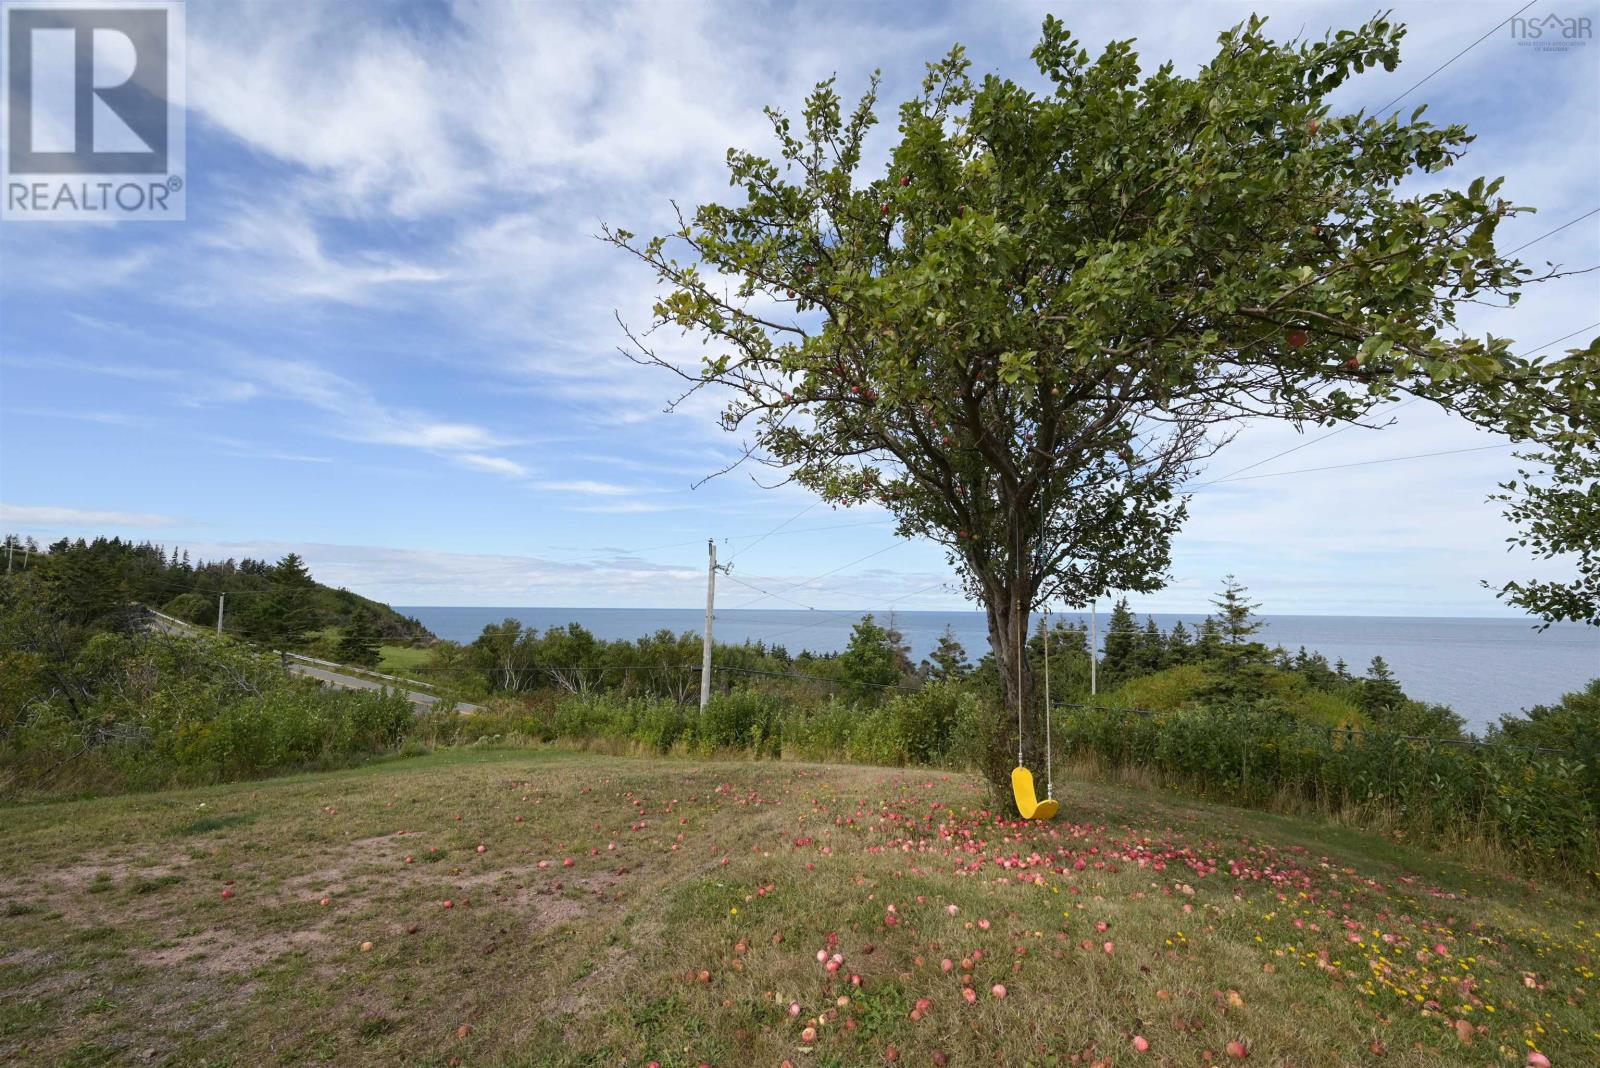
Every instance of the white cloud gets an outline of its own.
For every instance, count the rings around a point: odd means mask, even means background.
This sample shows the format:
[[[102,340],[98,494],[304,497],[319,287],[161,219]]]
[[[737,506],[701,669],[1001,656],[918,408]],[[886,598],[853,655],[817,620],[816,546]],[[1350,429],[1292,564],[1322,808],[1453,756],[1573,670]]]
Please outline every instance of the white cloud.
[[[182,520],[159,514],[87,509],[52,506],[32,506],[0,503],[0,526],[8,525],[21,528],[80,527],[123,527],[146,528],[178,525]]]
[[[486,471],[518,478],[526,477],[528,472],[523,466],[509,459],[472,453],[464,453],[456,457],[461,463]]]
[[[626,486],[591,480],[539,482],[533,487],[542,491],[604,496],[624,496],[638,491]]]
[[[245,356],[234,360],[234,366],[265,393],[296,400],[336,417],[323,431],[329,435],[363,443],[404,446],[450,457],[478,469],[514,477],[525,477],[527,470],[515,461],[485,452],[508,444],[507,440],[476,424],[438,421],[425,413],[385,405],[360,384],[307,361]]]
[[[656,513],[681,509],[684,505],[676,505],[653,502],[631,501],[603,504],[574,506],[568,510],[573,512],[595,514],[611,514],[615,515]]]

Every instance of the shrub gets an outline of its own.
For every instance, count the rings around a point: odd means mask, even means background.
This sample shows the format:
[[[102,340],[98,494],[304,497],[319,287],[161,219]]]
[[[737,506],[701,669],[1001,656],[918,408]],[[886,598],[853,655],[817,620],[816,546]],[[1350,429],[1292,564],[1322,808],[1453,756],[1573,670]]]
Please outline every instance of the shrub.
[[[736,690],[731,693],[714,695],[699,716],[695,739],[696,747],[703,752],[751,748],[758,755],[781,755],[782,732],[780,728],[781,708],[779,701],[775,696],[755,690]]]
[[[91,787],[101,790],[129,789],[247,777],[296,768],[334,766],[398,747],[412,726],[412,711],[403,696],[383,692],[331,690],[284,674],[274,657],[257,655],[231,642],[141,634],[96,633],[56,675],[66,683],[45,695],[37,693],[25,704],[26,714],[0,724],[0,792]]]
[[[1301,720],[1268,703],[1246,708],[1189,708],[1147,715],[1112,709],[1071,709],[1057,715],[1057,735],[1063,750],[1092,755],[1105,766],[1152,769],[1196,792],[1240,804],[1265,806],[1290,795],[1330,812],[1376,812],[1440,844],[1478,836],[1554,870],[1593,871],[1600,855],[1596,802],[1587,794],[1586,769],[1581,762],[1494,744],[1483,746],[1456,744],[1448,739],[1415,739],[1384,730],[1348,732]]]

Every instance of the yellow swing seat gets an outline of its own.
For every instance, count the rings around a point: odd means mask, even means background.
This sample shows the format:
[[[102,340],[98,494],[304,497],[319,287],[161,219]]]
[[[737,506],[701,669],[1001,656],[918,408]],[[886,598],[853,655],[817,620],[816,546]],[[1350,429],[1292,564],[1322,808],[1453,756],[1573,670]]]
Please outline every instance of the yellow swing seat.
[[[1011,777],[1015,800],[1018,810],[1024,819],[1048,820],[1054,818],[1059,810],[1059,802],[1051,797],[1041,801],[1037,797],[1033,776],[1027,768],[1019,765],[1011,772]]]

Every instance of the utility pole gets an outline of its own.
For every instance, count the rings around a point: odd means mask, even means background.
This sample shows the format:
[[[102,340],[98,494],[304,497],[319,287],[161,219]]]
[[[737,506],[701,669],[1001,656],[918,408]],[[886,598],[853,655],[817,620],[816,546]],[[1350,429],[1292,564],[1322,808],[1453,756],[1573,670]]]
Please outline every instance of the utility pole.
[[[715,591],[715,576],[718,570],[715,544],[714,539],[708,539],[708,571],[705,624],[703,637],[702,670],[700,685],[700,708],[703,713],[707,705],[710,697],[713,639],[713,622]]]
[[[219,594],[219,600],[217,614],[216,631],[219,636],[223,634],[223,626],[225,602],[225,591]]]
[[[6,543],[7,561],[6,573],[9,575],[12,571],[12,561],[14,544],[9,538]]]
[[[1098,650],[1097,621],[1097,600],[1091,600],[1091,625],[1090,638],[1091,696],[1097,695],[1097,672]]]

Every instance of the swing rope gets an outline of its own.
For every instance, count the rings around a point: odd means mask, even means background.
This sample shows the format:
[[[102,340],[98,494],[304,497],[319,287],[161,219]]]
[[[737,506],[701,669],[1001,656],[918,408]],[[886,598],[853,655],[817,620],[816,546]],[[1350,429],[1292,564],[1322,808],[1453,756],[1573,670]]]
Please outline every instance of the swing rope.
[[[1018,767],[1024,767],[1023,736],[1023,672],[1026,653],[1026,648],[1022,636],[1025,632],[1015,591],[1013,597],[1013,609],[1014,617],[1017,621],[1015,626],[1018,644],[1016,697],[1018,706],[1018,732],[1017,736],[1018,750]]]
[[[1048,607],[1044,614],[1044,708],[1046,744],[1047,799],[1053,799],[1053,758],[1051,740],[1050,663],[1049,635],[1050,631],[1050,615]]]

